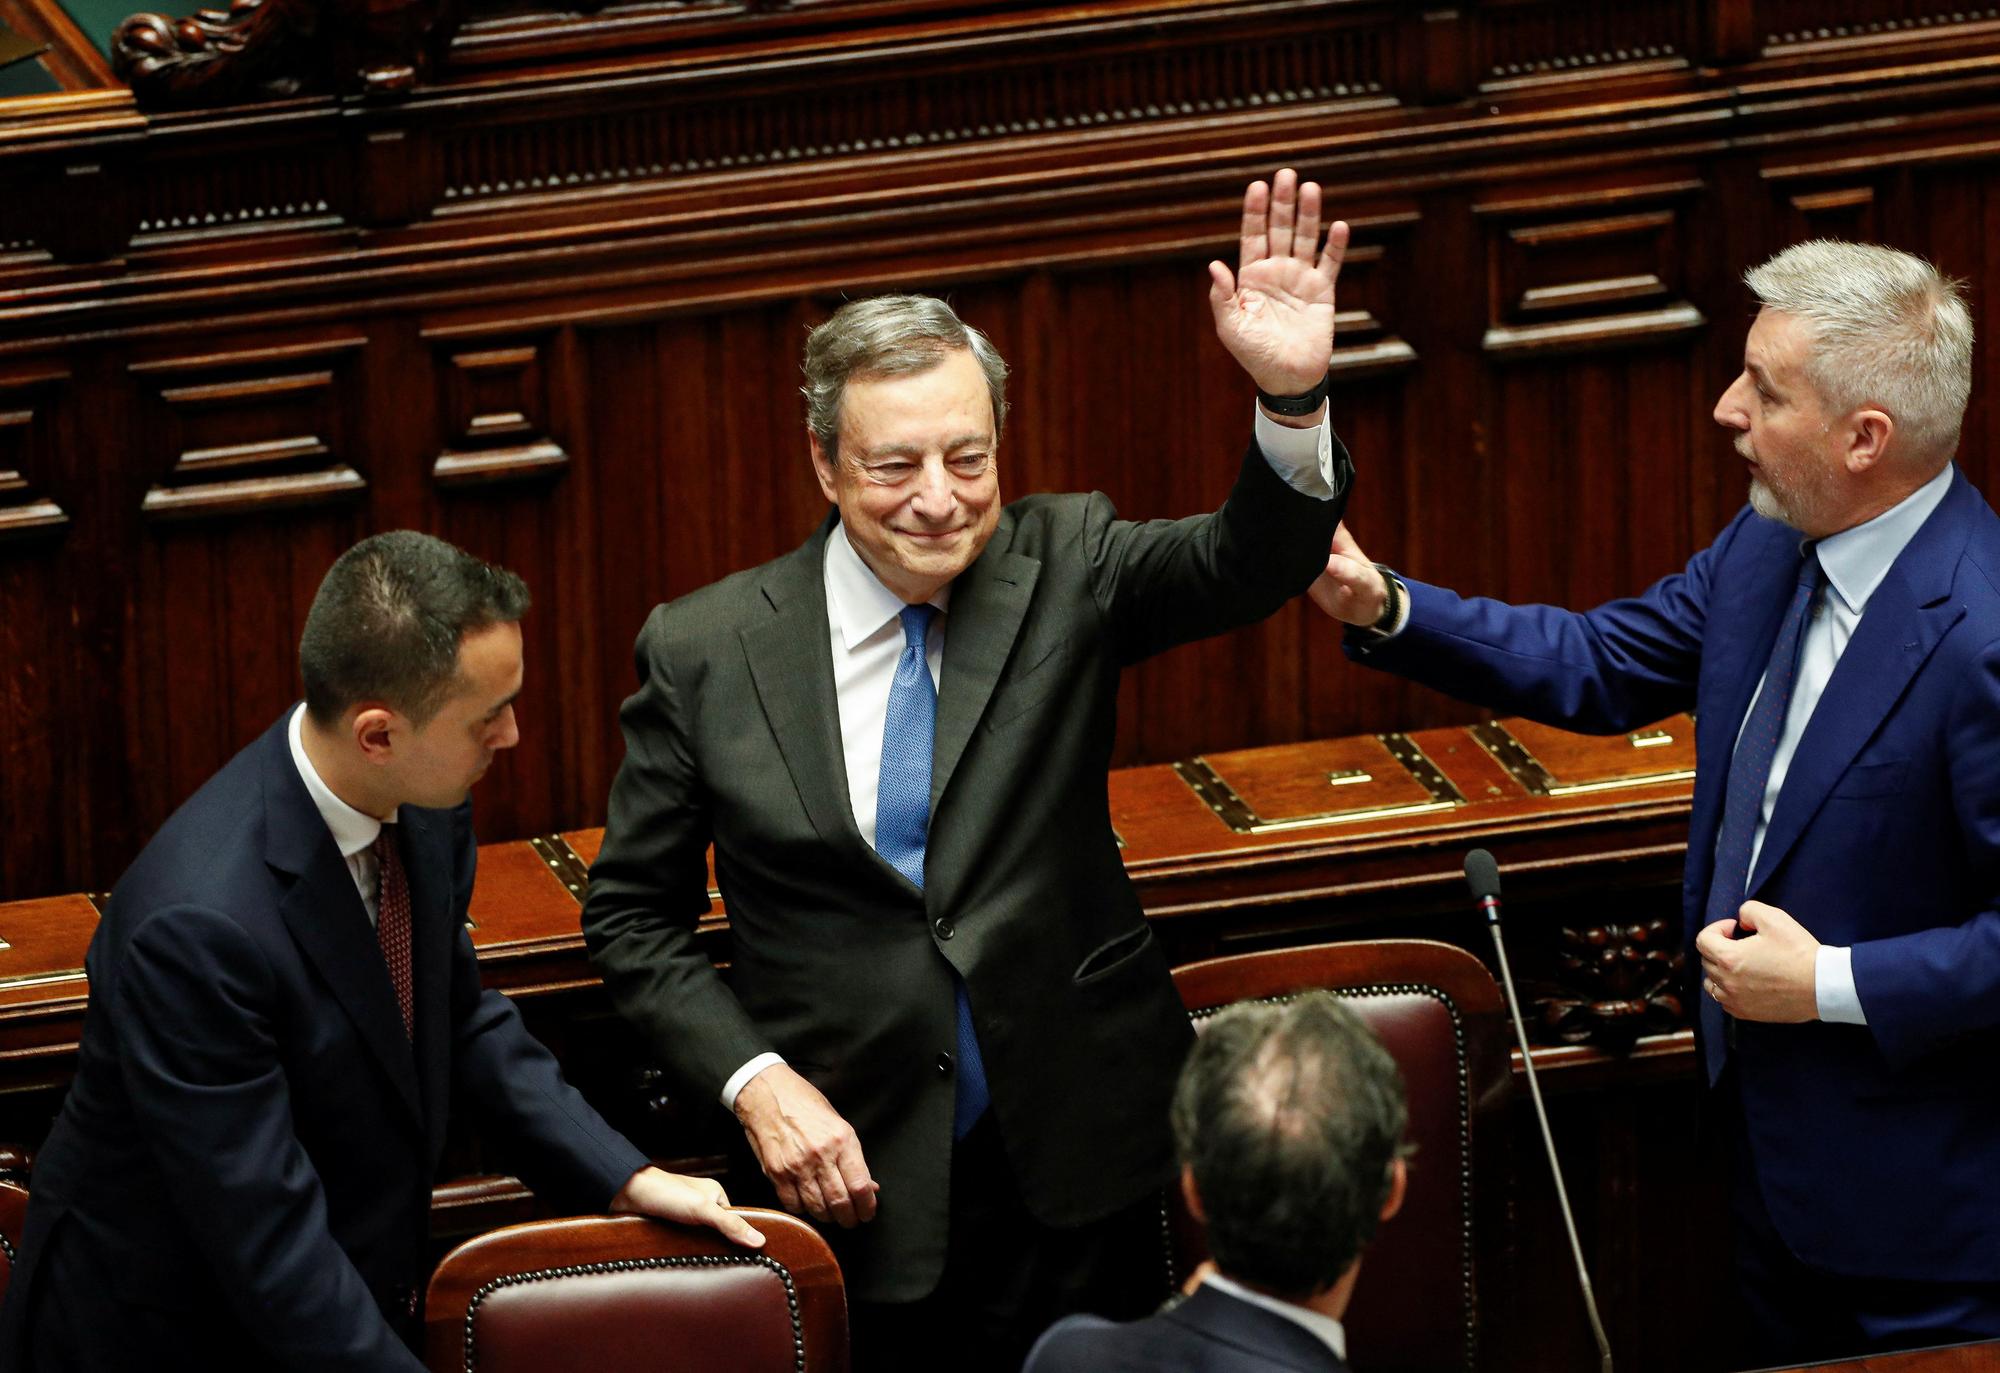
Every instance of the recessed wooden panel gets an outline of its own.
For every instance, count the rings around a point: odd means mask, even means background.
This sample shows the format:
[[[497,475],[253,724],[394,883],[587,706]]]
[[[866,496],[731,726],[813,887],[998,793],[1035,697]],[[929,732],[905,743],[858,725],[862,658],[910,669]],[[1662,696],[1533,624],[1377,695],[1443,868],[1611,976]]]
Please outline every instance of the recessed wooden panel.
[[[1371,222],[1366,229],[1371,242],[1351,244],[1344,259],[1339,280],[1335,347],[1330,366],[1337,382],[1373,377],[1410,367],[1418,360],[1415,349],[1397,332],[1393,322],[1400,310],[1399,289],[1409,274],[1409,244],[1418,216],[1411,214]]]
[[[1690,188],[1686,182],[1608,191],[1593,205],[1531,204],[1519,209],[1502,205],[1478,206],[1489,228],[1489,287],[1491,322],[1482,341],[1485,351],[1496,356],[1537,355],[1669,341],[1704,323],[1703,316],[1685,297],[1682,220]]]
[[[1695,765],[1694,725],[1691,717],[1680,715],[1622,736],[1582,736],[1524,720],[1490,721],[1472,728],[1473,737],[1532,795],[1558,797],[1657,785],[1684,785],[1693,781]]]
[[[145,494],[141,508],[148,517],[172,518],[227,515],[323,503],[360,494],[367,482],[345,459],[354,398],[354,362],[367,340],[353,335],[301,342],[281,341],[262,348],[148,360],[132,364],[129,370],[148,391],[149,430],[165,471]]]
[[[1224,825],[1239,833],[1263,833],[1428,814],[1465,805],[1465,797],[1405,735],[1391,734],[1301,744],[1285,750],[1243,750],[1200,757],[1176,764],[1175,769]]]
[[[69,514],[48,495],[42,474],[49,459],[52,426],[51,411],[70,373],[60,369],[38,369],[12,375],[0,373],[0,541],[59,532],[69,523]]]
[[[83,973],[85,953],[97,923],[97,909],[87,896],[78,894],[15,902],[0,907],[0,1008],[15,1008],[81,1000],[88,988]]]
[[[442,411],[447,432],[447,446],[433,464],[433,474],[441,484],[456,485],[552,476],[569,464],[568,453],[547,435],[549,410],[545,356],[550,341],[545,337],[515,341],[490,341],[471,346],[459,342],[439,355],[438,370],[444,393]]]
[[[474,946],[482,951],[506,946],[580,939],[579,897],[568,889],[560,873],[549,867],[538,846],[526,840],[481,846],[479,855],[477,880],[468,912]]]
[[[1873,242],[1879,238],[1876,189],[1872,184],[1852,184],[1813,188],[1786,187],[1779,190],[1790,213],[1788,217],[1789,239],[1794,242],[1817,238],[1846,240],[1852,242]]]

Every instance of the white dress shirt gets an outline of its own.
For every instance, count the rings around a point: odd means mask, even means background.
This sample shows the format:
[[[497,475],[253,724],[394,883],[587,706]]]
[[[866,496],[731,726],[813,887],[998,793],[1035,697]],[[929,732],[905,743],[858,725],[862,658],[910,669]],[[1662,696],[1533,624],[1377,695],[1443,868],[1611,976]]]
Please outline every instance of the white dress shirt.
[[[825,543],[824,572],[835,689],[849,798],[857,828],[871,847],[875,845],[877,794],[889,691],[906,640],[898,617],[906,603],[877,578],[855,551],[838,522]],[[1323,500],[1335,497],[1332,432],[1325,421],[1313,429],[1298,429],[1270,420],[1259,407],[1255,419],[1255,440],[1272,470],[1297,491]],[[926,657],[934,685],[939,683],[949,626],[950,586],[945,586],[929,602],[939,610],[926,635]],[[727,1079],[720,1094],[724,1105],[733,1110],[738,1093],[760,1070],[785,1061],[776,1052],[754,1056]]]
[[[1203,1277],[1203,1284],[1296,1323],[1331,1349],[1342,1362],[1346,1361],[1346,1344],[1342,1322],[1314,1310],[1255,1291],[1216,1272],[1212,1272]]]
[[[292,758],[310,796],[331,833],[355,883],[372,926],[378,918],[379,863],[371,849],[385,823],[350,806],[328,788],[311,763],[302,743],[302,727],[305,710],[303,703],[295,709],[288,723],[288,737]]]
[[[1956,469],[1948,463],[1940,473],[1891,509],[1866,522],[1820,540],[1816,550],[1828,583],[1802,635],[1799,664],[1783,730],[1776,745],[1751,848],[1750,871],[1754,873],[1771,816],[1802,734],[1872,596],[1901,552],[1945,497]],[[1814,970],[1817,1008],[1821,1020],[1854,1024],[1867,1023],[1852,976],[1850,948],[1821,945]],[[1810,912],[1800,920],[1809,928]]]

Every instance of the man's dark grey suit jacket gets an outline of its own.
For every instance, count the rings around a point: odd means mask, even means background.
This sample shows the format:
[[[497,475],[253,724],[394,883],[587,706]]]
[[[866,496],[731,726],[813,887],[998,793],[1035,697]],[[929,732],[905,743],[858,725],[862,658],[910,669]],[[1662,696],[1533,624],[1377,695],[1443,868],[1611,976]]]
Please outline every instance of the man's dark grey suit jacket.
[[[1287,487],[1253,446],[1221,512],[1177,521],[1121,522],[1103,494],[1032,496],[1006,506],[983,554],[954,582],[938,702],[925,888],[921,892],[876,855],[857,830],[846,786],[822,562],[832,517],[796,551],[655,609],[636,642],[639,688],[622,707],[626,749],[583,916],[584,934],[616,1005],[693,1091],[713,1100],[736,1068],[772,1049],[817,1085],[855,1129],[880,1190],[878,1218],[837,1241],[850,1295],[862,1301],[912,1301],[932,1291],[944,1267],[953,1114],[954,968],[967,984],[1005,1151],[1027,1206],[1046,1225],[1078,1226],[1132,1203],[1171,1174],[1166,1104],[1191,1031],[1124,870],[1108,812],[1106,787],[1120,669],[1153,653],[1269,616],[1317,575],[1345,503],[1347,455],[1338,453],[1342,496],[1320,501]],[[711,841],[733,938],[728,986],[692,938],[708,907],[704,854]]]

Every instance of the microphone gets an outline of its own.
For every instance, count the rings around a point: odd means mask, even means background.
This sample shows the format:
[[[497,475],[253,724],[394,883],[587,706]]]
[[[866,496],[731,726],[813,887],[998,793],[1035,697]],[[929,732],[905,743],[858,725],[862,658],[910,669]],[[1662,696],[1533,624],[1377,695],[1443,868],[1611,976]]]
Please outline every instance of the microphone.
[[[1588,1318],[1599,1353],[1601,1373],[1613,1373],[1612,1353],[1598,1310],[1535,1072],[1535,1067],[1507,957],[1500,922],[1500,880],[1497,862],[1486,849],[1474,849],[1465,857],[1464,870],[1468,886],[1491,931],[1508,1003],[1525,1067],[1526,1076],[1569,1241]]]
[[[1475,849],[1468,853],[1464,861],[1465,876],[1476,903],[1497,932],[1499,923],[1500,901],[1500,880],[1497,862],[1487,849]]]

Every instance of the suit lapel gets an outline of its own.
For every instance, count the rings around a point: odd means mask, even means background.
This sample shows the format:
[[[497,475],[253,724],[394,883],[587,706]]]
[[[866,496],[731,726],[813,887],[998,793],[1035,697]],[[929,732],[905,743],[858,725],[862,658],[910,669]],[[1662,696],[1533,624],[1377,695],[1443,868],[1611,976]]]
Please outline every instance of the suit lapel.
[[[1752,893],[1776,870],[1847,767],[1880,726],[1945,633],[1966,611],[1950,598],[1952,580],[1966,541],[1963,495],[1971,490],[1959,476],[1941,504],[1902,552],[1872,596],[1802,734],[1783,783],[1748,890]]]
[[[449,820],[444,814],[404,805],[399,814],[400,843],[411,893],[412,913],[415,1057],[428,1144],[433,1158],[440,1148],[448,1113],[449,1079],[450,970],[453,942],[459,937],[449,878],[454,870]]]
[[[1038,580],[1040,561],[1010,552],[1000,546],[1012,533],[1012,517],[1005,516],[993,542],[953,585],[937,713],[931,784],[931,807],[933,816],[989,700],[1013,647]]]
[[[834,682],[823,565],[825,543],[834,515],[799,549],[773,566],[760,589],[771,613],[739,634],[762,710],[809,818],[825,844],[852,859],[875,864],[898,881],[904,880],[868,846],[854,823],[852,801],[848,791]]]
[[[1705,637],[1703,675],[1712,686],[1700,695],[1697,716],[1697,757],[1708,764],[1698,767],[1690,830],[1690,863],[1698,866],[1699,890],[1706,891],[1734,748],[1754,693],[1761,682],[1794,589],[1798,537],[1787,532],[1760,557],[1770,565],[1747,568],[1740,577],[1744,586],[1758,588],[1741,610],[1712,603],[1707,611],[1711,617],[1734,617],[1747,628],[1741,635],[1716,634]]]
[[[280,916],[370,1050],[408,1110],[413,1126],[422,1122],[415,1062],[376,937],[351,875],[293,763],[283,726],[266,737],[272,742],[265,759],[267,858],[272,866],[295,877],[280,906]]]

